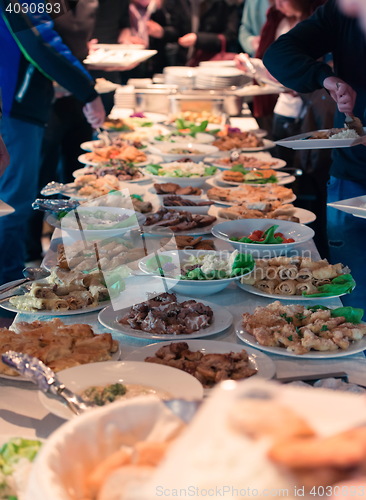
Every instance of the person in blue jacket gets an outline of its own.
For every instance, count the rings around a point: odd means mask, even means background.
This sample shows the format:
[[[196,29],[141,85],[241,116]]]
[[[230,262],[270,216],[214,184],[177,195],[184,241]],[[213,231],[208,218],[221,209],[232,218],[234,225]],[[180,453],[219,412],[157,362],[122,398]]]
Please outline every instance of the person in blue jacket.
[[[362,124],[366,125],[366,68],[365,64],[366,46],[366,39],[357,18],[347,16],[341,11],[337,0],[328,0],[325,4],[317,9],[313,15],[276,40],[266,52],[263,60],[265,65],[272,75],[284,85],[300,93],[307,93],[324,87],[337,104],[334,123],[335,127],[343,127],[345,122],[345,114],[353,114],[361,119]],[[327,232],[330,256],[333,263],[342,262],[350,267],[357,284],[353,293],[342,297],[343,304],[364,308],[366,302],[366,265],[365,254],[366,240],[365,221],[328,206],[327,217]],[[359,196],[366,194],[366,148],[362,145],[351,147],[333,149],[327,196],[327,203]],[[328,53],[333,55],[334,69],[319,59]]]
[[[21,3],[10,0],[0,0],[0,87],[2,98],[3,115],[0,126],[0,132],[10,155],[10,164],[0,178],[0,199],[15,208],[14,213],[0,219],[0,284],[22,277],[25,257],[25,231],[31,211],[31,205],[37,194],[41,147],[45,125],[49,118],[53,96],[53,80],[69,91],[84,104],[83,111],[90,124],[95,128],[100,127],[105,119],[104,108],[100,98],[94,89],[95,82],[79,61],[73,55],[55,30],[51,15],[62,15],[63,3],[49,3],[42,0],[26,0]]]

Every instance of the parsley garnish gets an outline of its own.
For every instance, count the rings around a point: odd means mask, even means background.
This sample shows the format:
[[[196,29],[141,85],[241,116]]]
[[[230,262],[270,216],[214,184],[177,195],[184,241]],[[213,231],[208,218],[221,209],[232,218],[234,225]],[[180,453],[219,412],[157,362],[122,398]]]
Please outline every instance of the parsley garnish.
[[[288,314],[284,313],[279,315],[282,317],[283,317],[288,324],[293,323],[293,318],[286,315]]]
[[[321,328],[320,332],[321,331],[322,332],[330,330],[329,329],[327,325],[323,325]]]
[[[293,341],[293,336],[291,335],[287,337],[289,339],[287,340]]]

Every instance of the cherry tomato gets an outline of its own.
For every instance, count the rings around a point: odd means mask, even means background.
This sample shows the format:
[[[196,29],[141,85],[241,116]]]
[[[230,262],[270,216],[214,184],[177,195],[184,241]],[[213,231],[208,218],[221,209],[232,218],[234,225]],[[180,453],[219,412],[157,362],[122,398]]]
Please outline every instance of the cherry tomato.
[[[278,232],[274,234],[274,237],[278,237],[285,238],[284,234],[280,232]]]
[[[289,239],[284,239],[283,243],[291,243],[296,241],[292,238],[287,238]]]

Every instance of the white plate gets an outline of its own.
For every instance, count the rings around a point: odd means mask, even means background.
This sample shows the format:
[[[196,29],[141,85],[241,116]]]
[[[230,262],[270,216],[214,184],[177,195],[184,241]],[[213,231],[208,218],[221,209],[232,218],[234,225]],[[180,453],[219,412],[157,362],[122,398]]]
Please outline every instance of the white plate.
[[[268,150],[274,148],[276,145],[276,143],[272,141],[267,139],[263,139],[263,146],[253,147],[244,147],[236,148],[232,150],[219,150],[228,154],[232,151],[236,150],[240,150],[242,152],[258,152]]]
[[[73,367],[59,372],[58,375],[59,380],[68,388],[74,392],[80,393],[87,388],[94,385],[106,385],[117,382],[129,384],[140,384],[164,391],[172,395],[172,399],[202,399],[203,395],[203,387],[195,378],[187,373],[175,368],[159,365],[155,365],[147,363],[130,361],[110,362],[111,361]],[[52,413],[62,418],[69,419],[76,416],[62,403],[56,399],[39,392],[39,398],[44,407]],[[101,407],[96,406],[96,409]]]
[[[302,208],[294,207],[294,211],[293,216],[299,218],[299,222],[302,224],[309,224],[315,221],[316,219],[316,215],[312,212],[308,210]],[[221,207],[211,206],[208,213],[213,216],[219,217],[218,213]],[[267,219],[270,220],[277,220],[275,219]]]
[[[17,313],[22,313],[46,316],[63,316],[76,315],[94,312],[98,311],[106,307],[110,302],[109,300],[101,303],[95,306],[76,310],[59,311],[43,310],[24,310],[18,309],[7,301],[0,303],[0,307],[6,310]]]
[[[154,175],[148,172],[145,172],[146,177],[151,179],[155,183],[173,183],[178,185],[181,187],[201,187],[204,183],[209,181],[217,175],[217,171],[214,175],[209,176],[193,177],[171,177]]]
[[[244,342],[244,343],[262,351],[270,353],[295,358],[300,359],[323,359],[344,357],[364,351],[366,348],[366,337],[353,343],[349,349],[336,351],[311,351],[308,353],[300,355],[295,354],[286,350],[286,348],[263,346],[258,343],[253,336],[243,329],[241,320],[235,325],[235,331],[238,338]]]
[[[223,354],[233,352],[237,353],[243,351],[243,346],[239,344],[230,342],[211,340],[192,340],[187,341],[189,349],[194,352],[199,351],[205,354],[215,354],[213,353]],[[252,377],[258,377],[266,379],[270,379],[274,377],[276,370],[274,363],[270,357],[255,349],[244,347],[249,356],[251,367],[257,369],[257,373]],[[159,343],[150,344],[137,349],[126,356],[124,359],[131,361],[145,361],[146,357],[154,356],[157,350],[164,346],[172,343],[159,342]]]
[[[272,157],[269,153],[247,153],[246,156],[256,158],[254,159],[262,160],[266,162],[277,162],[271,166],[264,169],[270,169],[277,170],[285,167],[287,163],[281,159]],[[218,161],[219,159],[214,157],[206,157],[203,162],[210,164],[219,168],[222,170],[227,170],[231,169],[231,166],[222,164]],[[220,159],[229,157],[230,156],[221,157]],[[248,171],[252,168],[248,167]],[[258,169],[261,170],[263,169]]]
[[[282,146],[296,150],[309,149],[320,149],[339,148],[355,146],[361,144],[365,141],[365,136],[355,139],[307,139],[307,137],[311,137],[315,132],[324,131],[328,129],[323,129],[315,131],[304,133],[293,136],[277,141],[276,140],[276,144]]]
[[[109,118],[120,118],[122,119],[129,118],[133,119],[132,114],[134,114],[134,110],[130,108],[129,109],[125,108],[114,108],[112,112],[110,113]],[[166,121],[167,117],[166,114],[150,112],[143,112],[144,115],[147,122],[160,123]],[[136,127],[139,128],[142,126],[137,124],[136,123]]]
[[[220,183],[216,177],[209,179],[206,182],[209,186],[222,188],[227,189],[228,187],[221,184]],[[211,200],[215,202],[215,204],[219,204],[227,206],[231,206],[236,204],[239,202],[230,202],[215,200]],[[297,197],[294,193],[292,196],[282,201],[282,205],[283,204],[291,203],[296,200]],[[269,185],[261,185],[255,186],[259,189],[264,188]],[[237,189],[241,189],[239,188],[233,188],[235,187],[231,188],[234,190]],[[248,184],[243,184],[243,183],[240,185],[250,185]]]
[[[114,311],[111,305],[101,311],[98,316],[98,320],[103,326],[132,337],[159,340],[185,340],[195,338],[199,338],[214,335],[223,331],[230,327],[233,321],[233,317],[229,311],[225,308],[209,302],[201,300],[196,301],[211,307],[214,311],[214,319],[212,324],[208,327],[200,330],[191,334],[183,335],[165,335],[167,334],[160,335],[133,329],[127,325],[123,325],[118,322],[118,319],[124,316],[131,309],[128,307],[118,311]],[[179,302],[187,301],[187,297],[176,295]]]
[[[361,196],[343,200],[326,204],[329,206],[340,210],[358,217],[362,218],[366,217],[366,195]]]
[[[261,186],[266,184],[261,183],[249,182],[242,182],[228,181],[223,179],[223,173],[219,173],[216,178],[216,180],[224,185],[232,186],[234,185],[238,186],[245,185]],[[289,184],[295,181],[295,176],[289,175],[288,173],[282,172],[277,172],[276,175],[278,180],[274,183],[265,183],[267,184],[271,184],[284,185]]]
[[[87,160],[86,157],[86,152],[78,157],[78,161],[81,163],[92,166],[97,167],[105,167],[105,163],[106,165],[107,163],[112,160],[102,160],[98,162],[94,161]],[[156,159],[159,158],[156,154],[155,156],[150,155],[146,155],[147,157],[146,161],[137,163],[129,162],[127,163],[130,163],[134,166],[138,167],[142,167],[147,165],[155,161],[159,161]],[[79,169],[75,171],[74,170],[73,176],[75,177],[78,175],[82,175],[80,174],[74,175]],[[120,160],[123,161],[125,160]]]
[[[13,213],[15,210],[15,209],[6,203],[4,201],[0,200],[0,217]]]
[[[22,376],[13,376],[2,374],[0,374],[0,379],[4,379],[9,380],[24,382],[30,382],[34,383],[30,379]],[[118,348],[116,352],[111,355],[111,360],[107,362],[113,361],[117,361],[120,359],[122,352],[121,346],[119,342],[118,343]]]
[[[189,158],[191,161],[196,162],[202,161],[205,156],[217,154],[219,151],[217,147],[211,144],[203,144],[191,142],[188,137],[186,142],[171,143],[167,142],[162,142],[151,144],[150,143],[149,150],[153,153],[163,157],[168,162],[176,161],[182,158]],[[191,150],[191,153],[182,153],[174,152],[175,149],[183,149]]]
[[[83,62],[86,65],[91,65],[99,68],[100,69],[111,67],[117,67],[121,69],[128,68],[134,64],[138,64],[154,56],[158,52],[155,50],[137,50],[120,48],[117,44],[105,44],[101,45],[95,45],[92,52],[89,53],[87,57]]]
[[[316,297],[297,295],[286,295],[270,294],[266,293],[255,287],[251,285],[242,284],[239,279],[236,283],[238,287],[245,291],[255,295],[260,296],[274,300],[289,300],[293,302],[303,301],[326,300],[336,298],[347,294],[342,294],[325,297]]]

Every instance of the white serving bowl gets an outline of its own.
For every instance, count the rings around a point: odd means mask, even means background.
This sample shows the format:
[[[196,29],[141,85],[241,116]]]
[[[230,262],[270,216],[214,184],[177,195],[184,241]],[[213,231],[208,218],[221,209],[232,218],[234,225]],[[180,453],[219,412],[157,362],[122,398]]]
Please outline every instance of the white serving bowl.
[[[220,292],[224,289],[232,282],[249,273],[232,278],[209,280],[182,280],[172,277],[171,278],[167,277],[162,278],[159,274],[152,273],[147,266],[147,261],[154,256],[150,255],[140,260],[139,265],[140,270],[150,275],[154,274],[158,280],[164,279],[168,288],[177,293],[184,295],[195,297],[202,297]],[[228,251],[189,250],[173,250],[171,251],[159,252],[158,256],[164,256],[171,257],[173,263],[177,268],[177,274],[180,275],[180,269],[187,259],[191,256],[196,257],[209,254],[226,255],[232,253]]]
[[[72,227],[68,227],[68,218],[74,222],[76,222],[75,211],[69,212],[60,222],[57,218],[56,220],[59,224],[55,227],[59,227],[74,239],[82,240],[84,238],[88,240],[104,238],[108,238],[114,236],[120,236],[131,230],[139,227],[139,225],[144,223],[145,217],[131,209],[112,207],[90,207],[82,206],[77,209],[78,213],[89,213],[91,214],[96,211],[120,215],[126,215],[132,219],[129,222],[125,227],[115,228],[109,228],[86,229],[82,222],[82,231],[78,228]]]
[[[246,219],[242,220],[232,220],[220,223],[216,225],[212,228],[212,234],[216,237],[229,243],[236,249],[242,252],[250,252],[256,257],[269,257],[284,254],[298,245],[306,242],[313,238],[314,232],[312,229],[305,225],[294,222],[272,219]],[[229,237],[240,237],[249,236],[253,231],[258,230],[264,231],[274,225],[279,225],[275,232],[282,232],[288,238],[292,238],[296,241],[292,243],[274,244],[267,244],[245,243],[231,241]]]
[[[96,466],[124,445],[132,446],[141,441],[165,441],[174,437],[181,426],[181,421],[160,401],[153,397],[140,397],[130,400],[111,404],[86,413],[62,425],[49,437],[37,456],[31,473],[24,500],[74,500],[78,498],[86,498],[85,479]],[[168,367],[158,366],[162,368],[169,368],[175,372],[180,370]],[[149,363],[139,363],[144,366]]]
[[[196,143],[194,142],[187,142],[171,143],[167,142],[167,143],[154,144],[149,146],[149,150],[153,153],[157,154],[162,157],[167,161],[174,161],[178,160],[182,158],[188,158],[193,161],[202,161],[204,157],[214,155],[216,155],[219,151],[217,147],[212,145]],[[177,153],[173,151],[176,149],[183,149],[199,151],[196,154],[195,152],[189,153]]]
[[[172,399],[201,399],[203,396],[203,389],[201,383],[192,376],[187,373],[171,367],[167,370],[161,370],[162,365],[157,365],[143,362],[121,361],[107,361],[103,362],[85,364],[60,371],[57,375],[60,381],[68,388],[79,395],[90,386],[103,386],[115,383],[144,385],[170,394]],[[75,416],[70,409],[57,399],[40,392],[39,395],[40,400],[44,407],[52,413],[62,418],[69,419]]]

